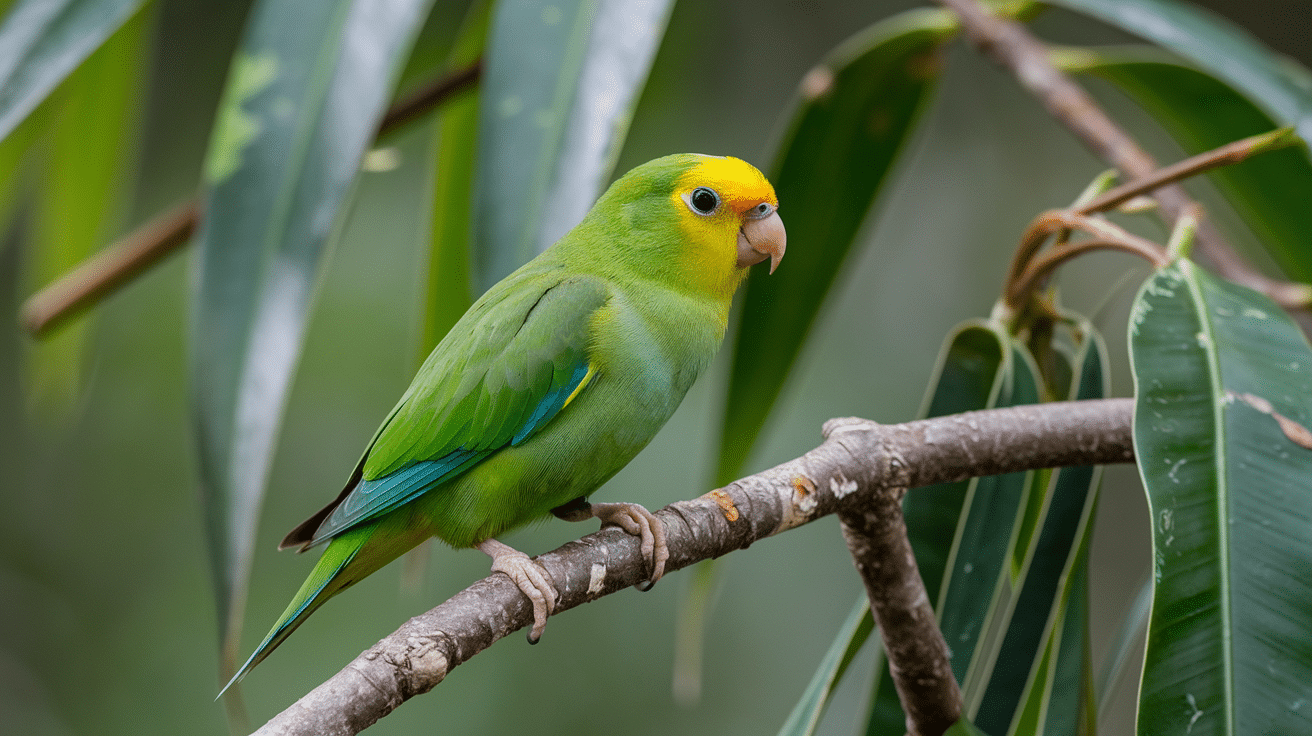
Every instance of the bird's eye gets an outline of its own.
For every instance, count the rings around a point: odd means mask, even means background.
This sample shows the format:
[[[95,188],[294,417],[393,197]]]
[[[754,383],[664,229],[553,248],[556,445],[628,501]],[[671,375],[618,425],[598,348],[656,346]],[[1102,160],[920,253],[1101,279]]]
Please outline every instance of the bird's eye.
[[[687,200],[691,208],[699,214],[706,215],[712,214],[719,207],[720,199],[716,192],[709,188],[705,187],[698,187],[692,191]]]

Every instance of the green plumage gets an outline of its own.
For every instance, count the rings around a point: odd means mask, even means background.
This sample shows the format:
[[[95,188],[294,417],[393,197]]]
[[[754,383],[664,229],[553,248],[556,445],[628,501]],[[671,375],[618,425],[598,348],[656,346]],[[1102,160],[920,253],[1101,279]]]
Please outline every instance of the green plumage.
[[[677,190],[707,158],[680,154],[659,159],[629,172],[606,192],[584,221],[557,243],[484,294],[440,342],[376,434],[340,497],[288,535],[283,546],[325,546],[322,557],[281,618],[232,681],[240,679],[325,601],[433,535],[455,547],[469,547],[550,513],[551,509],[592,493],[642,449],[671,415],[695,379],[710,362],[723,337],[732,293],[746,271],[734,264],[732,223],[714,232],[699,220],[692,229]],[[706,278],[707,259],[725,273],[716,289],[699,285],[719,282]]]

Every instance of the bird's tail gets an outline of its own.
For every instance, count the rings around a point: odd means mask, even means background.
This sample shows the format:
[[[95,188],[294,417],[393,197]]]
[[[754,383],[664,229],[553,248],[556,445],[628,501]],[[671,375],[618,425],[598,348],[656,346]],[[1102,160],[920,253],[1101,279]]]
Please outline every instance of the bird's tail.
[[[343,532],[328,544],[318,562],[277,622],[249,658],[219,693],[219,697],[264,659],[316,610],[330,598],[376,571],[418,543],[422,538],[412,540],[408,538],[415,535],[390,533],[398,530],[380,529],[393,519],[386,517],[373,523],[367,523]]]

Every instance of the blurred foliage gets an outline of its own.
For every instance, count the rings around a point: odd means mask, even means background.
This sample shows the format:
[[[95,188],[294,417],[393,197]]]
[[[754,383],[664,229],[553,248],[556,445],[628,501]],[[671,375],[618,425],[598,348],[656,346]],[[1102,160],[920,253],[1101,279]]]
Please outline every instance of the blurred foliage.
[[[913,491],[906,505],[913,541],[966,690],[968,717],[989,733],[1127,733],[1167,731],[1212,734],[1309,731],[1312,633],[1304,572],[1312,562],[1306,452],[1291,428],[1312,422],[1312,358],[1305,337],[1266,298],[1217,279],[1186,259],[1152,274],[1123,256],[1091,255],[1062,266],[1059,288],[1013,310],[994,308],[1017,236],[1037,212],[1063,205],[1103,168],[1009,78],[960,42],[952,15],[906,2],[463,2],[206,3],[195,0],[14,0],[0,22],[0,281],[14,314],[22,298],[133,223],[198,191],[207,208],[195,254],[167,262],[44,345],[8,328],[0,346],[0,615],[0,731],[29,734],[224,732],[214,634],[229,635],[223,656],[241,651],[240,620],[271,621],[312,561],[272,553],[281,533],[334,493],[426,350],[472,295],[569,228],[611,178],[636,163],[677,150],[738,155],[771,172],[790,231],[789,256],[776,276],[752,275],[724,355],[650,447],[598,494],[658,506],[810,449],[825,418],[853,414],[891,422],[921,415],[1030,401],[1136,393],[1143,490],[1127,468],[1043,471]],[[372,729],[376,733],[453,732],[666,733],[902,733],[901,715],[867,619],[849,605],[861,590],[833,521],[824,520],[736,556],[709,605],[701,697],[674,707],[668,689],[677,584],[570,611],[536,649],[502,643]],[[1088,76],[1102,104],[1164,162],[1283,124],[1312,130],[1312,43],[1288,30],[1306,18],[1277,1],[1063,0],[1027,20],[1040,38],[1064,45],[1057,61]],[[487,572],[481,556],[437,550],[417,592],[396,593],[396,572],[380,572],[325,609],[246,682],[246,700],[257,721],[280,710],[401,622]],[[1255,159],[1189,184],[1229,239],[1271,275],[1306,279],[1309,156],[1302,146]],[[387,102],[482,57],[481,84],[370,148]],[[578,534],[570,525],[546,524],[514,534],[515,546],[541,552]],[[1150,216],[1114,213],[1110,220],[1163,243],[1170,229]],[[1134,681],[1133,628],[1146,619],[1148,660],[1141,689],[1114,685]],[[1150,568],[1156,572],[1151,617],[1134,601]],[[1126,49],[1134,34],[1160,47]],[[1136,300],[1117,281],[1145,283]]]

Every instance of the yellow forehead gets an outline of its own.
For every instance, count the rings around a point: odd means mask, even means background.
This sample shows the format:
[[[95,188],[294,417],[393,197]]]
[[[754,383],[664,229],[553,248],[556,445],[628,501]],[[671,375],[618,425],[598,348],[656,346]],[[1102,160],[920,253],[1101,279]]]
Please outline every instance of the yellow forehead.
[[[698,155],[698,162],[678,179],[676,198],[700,186],[710,187],[716,191],[727,205],[739,214],[763,202],[768,202],[773,208],[779,204],[772,186],[757,168],[739,158]]]

